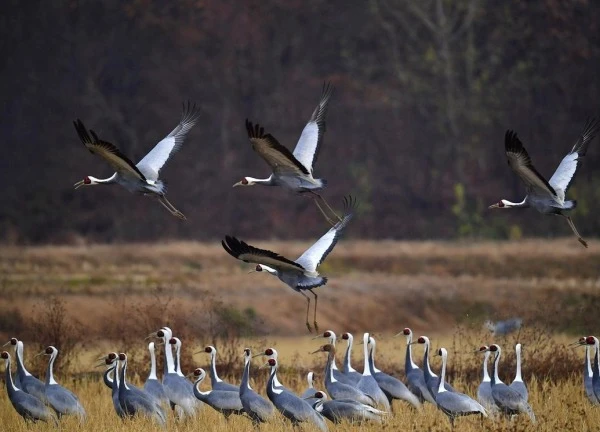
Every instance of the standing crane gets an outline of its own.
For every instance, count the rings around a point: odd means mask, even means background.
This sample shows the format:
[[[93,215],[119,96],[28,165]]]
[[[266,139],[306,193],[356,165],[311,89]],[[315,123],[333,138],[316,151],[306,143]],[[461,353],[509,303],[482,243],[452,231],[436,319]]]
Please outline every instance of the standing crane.
[[[371,374],[388,399],[391,406],[393,399],[402,400],[411,404],[414,408],[418,409],[422,408],[421,404],[417,397],[407,388],[405,384],[396,378],[377,369],[374,362],[374,358],[376,347],[376,342],[372,335],[369,339],[370,350],[369,355],[369,365]]]
[[[515,377],[513,381],[510,385],[510,387],[519,393],[527,402],[528,398],[528,391],[526,386],[522,379],[521,372],[521,344],[517,343],[515,347],[516,355],[516,373]]]
[[[0,356],[5,362],[5,381],[8,397],[17,413],[24,419],[26,423],[30,421],[34,422],[41,421],[47,422],[52,421],[58,427],[58,421],[56,416],[52,410],[45,405],[41,400],[31,394],[27,393],[16,387],[13,381],[11,371],[11,359],[8,352],[3,351]]]
[[[526,413],[530,418],[533,423],[536,423],[535,415],[532,409],[523,396],[516,391],[505,384],[499,379],[498,372],[499,361],[501,356],[501,348],[495,344],[491,344],[488,348],[494,355],[494,372],[491,379],[492,396],[496,404],[501,412],[508,416],[516,415],[520,413]]]
[[[266,422],[272,418],[274,414],[274,408],[272,404],[254,391],[250,385],[250,367],[252,355],[250,348],[244,348],[244,369],[241,384],[239,388],[239,397],[245,412],[251,419],[254,425],[257,426],[258,424]]]
[[[410,328],[404,328],[404,331],[394,336],[404,335],[406,337],[405,366],[405,371],[407,382],[407,386],[410,391],[415,394],[421,403],[425,401],[436,405],[435,399],[433,394],[428,388],[425,380],[424,373],[414,362],[412,357],[413,333]]]
[[[322,179],[314,179],[313,174],[313,166],[318,156],[326,126],[325,119],[329,101],[333,92],[333,87],[327,82],[323,88],[320,100],[311,117],[304,128],[293,153],[278,142],[276,138],[269,134],[264,134],[264,128],[259,125],[246,120],[247,133],[253,149],[272,169],[272,173],[268,178],[262,179],[250,177],[243,177],[241,181],[234,184],[233,187],[258,185],[271,186],[279,186],[295,193],[313,195],[317,206],[326,219],[331,223],[331,219],[324,211],[316,198],[320,199],[335,216],[335,213],[324,199],[318,192],[326,187],[326,181]]]
[[[566,219],[570,227],[580,243],[587,248],[587,243],[578,232],[568,213],[576,207],[577,202],[573,200],[566,200],[566,194],[580,164],[587,151],[589,144],[594,138],[600,127],[600,122],[595,119],[588,119],[580,136],[570,152],[564,157],[550,180],[546,180],[536,169],[533,165],[529,155],[515,132],[508,130],[505,135],[505,150],[509,165],[525,184],[527,189],[527,194],[522,202],[516,203],[503,199],[488,208],[525,208],[532,207],[542,214],[562,216]]]
[[[355,384],[359,381],[362,376],[362,374],[357,371],[352,367],[351,362],[352,351],[353,343],[353,334],[347,332],[342,335],[342,339],[347,341],[347,346],[343,363],[343,371],[344,375],[350,379],[353,384]]]
[[[354,423],[361,423],[364,421],[373,421],[378,423],[382,423],[382,417],[388,414],[372,407],[350,399],[339,399],[328,401],[325,393],[317,390],[309,399],[315,401],[311,404],[316,411],[334,423],[338,424],[345,420]]]
[[[162,383],[158,380],[156,368],[155,345],[153,341],[148,344],[148,348],[150,355],[151,364],[150,371],[148,377],[145,382],[143,388],[147,393],[151,395],[157,400],[160,405],[165,406],[169,405],[169,400],[165,393]]]
[[[210,355],[211,385],[214,390],[218,390],[239,392],[240,387],[223,381],[218,375],[216,367],[216,359],[217,351],[214,346],[206,346],[203,352],[204,352]]]
[[[491,354],[489,347],[484,345],[479,348],[476,352],[480,353],[484,353],[483,368],[483,375],[482,382],[478,385],[477,398],[478,402],[482,405],[489,411],[495,413],[499,410],[492,396],[491,379],[488,372],[488,360]]]
[[[581,337],[578,341],[570,345],[577,345],[585,347],[584,368],[583,373],[583,379],[584,389],[587,397],[590,402],[594,405],[598,405],[599,401],[594,392],[593,383],[593,372],[591,364],[591,347],[586,342],[586,337]]]
[[[44,383],[34,376],[25,368],[24,361],[24,343],[16,338],[10,338],[12,339],[3,346],[10,344],[15,347],[15,354],[17,369],[15,382],[15,386],[26,393],[30,394],[45,402],[46,400]]]
[[[391,409],[389,401],[386,395],[380,387],[378,383],[372,375],[371,372],[369,362],[369,342],[370,334],[365,332],[363,336],[364,352],[364,360],[363,375],[356,385],[357,388],[374,399],[377,405],[388,413]]]
[[[278,352],[273,348],[267,348],[264,352],[256,354],[252,357],[266,356],[268,360],[272,358],[278,361]],[[273,378],[273,387],[280,390],[294,394],[291,390],[282,385],[278,379],[277,374],[275,374]]]
[[[204,392],[199,389],[199,387],[206,376],[206,372],[201,368],[197,368],[192,374],[195,380],[193,390],[195,397],[199,400],[221,413],[227,418],[232,414],[242,415],[244,411],[242,403],[239,394],[239,389],[236,391],[218,390],[214,389]]]
[[[327,431],[328,429],[323,417],[316,411],[305,401],[294,394],[274,387],[274,377],[277,371],[277,360],[271,357],[264,366],[270,366],[271,370],[267,384],[267,394],[270,400],[281,414],[292,422],[294,426],[304,423],[312,424],[322,431]]]
[[[59,419],[64,415],[74,415],[78,417],[81,423],[85,422],[86,413],[77,396],[69,390],[61,386],[55,381],[53,373],[53,367],[55,360],[58,355],[58,350],[53,346],[49,346],[41,353],[50,357],[47,367],[45,385],[45,393],[47,401],[57,414]]]
[[[594,395],[599,402],[600,400],[600,363],[599,357],[600,343],[598,339],[594,336],[587,336],[582,342],[580,338],[580,343],[581,345],[585,344],[587,348],[587,346],[593,346],[595,350],[594,360],[592,366],[592,370],[591,389]]]
[[[106,386],[111,389],[111,397],[116,414],[121,418],[126,417],[126,414],[121,405],[119,398],[119,382],[118,359],[118,354],[113,352],[102,358],[102,362],[98,366],[106,365],[106,369],[103,375],[103,381]],[[113,379],[110,378],[110,373],[113,373]]]
[[[310,298],[302,291],[309,291],[315,298],[314,321],[314,328],[319,331],[316,318],[318,295],[312,290],[327,283],[327,278],[319,275],[317,268],[326,258],[333,249],[340,237],[344,229],[353,217],[356,207],[356,201],[350,196],[344,199],[345,216],[298,258],[293,261],[269,250],[259,249],[228,235],[222,243],[223,248],[232,256],[245,262],[257,263],[256,272],[265,271],[270,274],[277,276],[280,280],[305,297],[307,301],[306,320],[306,325],[309,331],[312,331],[308,318],[310,306]]]
[[[447,391],[444,385],[446,372],[447,356],[447,350],[441,347],[438,351],[438,355],[442,357],[442,367],[438,390],[436,397],[437,406],[447,415],[450,421],[452,428],[454,428],[454,422],[456,417],[478,414],[483,418],[488,416],[486,410],[481,404],[462,393],[456,392],[451,392]]]
[[[343,382],[350,385],[355,385],[358,380],[355,381],[344,373],[339,370],[336,363],[335,358],[334,359],[332,365],[333,374],[336,380]],[[313,340],[321,337],[329,339],[329,343],[335,347],[337,339],[336,334],[331,330],[327,330],[321,335],[313,336]],[[327,373],[327,370],[324,372]]]
[[[110,177],[103,179],[88,176],[74,185],[75,189],[84,186],[103,184],[119,184],[130,192],[139,193],[156,198],[169,212],[180,219],[185,220],[185,216],[166,199],[166,186],[159,176],[160,171],[172,155],[180,149],[189,131],[198,121],[201,111],[188,102],[187,106],[184,104],[181,120],[174,130],[156,145],[139,163],[135,164],[114,145],[99,138],[93,130],[88,131],[80,119],[73,123],[81,141],[90,152],[103,158],[116,172]]]
[[[430,341],[427,336],[420,336],[415,343],[423,344],[425,345],[423,365],[424,374],[424,378],[428,388],[434,398],[436,398],[438,391],[440,380],[438,376],[431,370],[429,359]],[[451,392],[455,392],[455,389],[448,383],[444,381],[444,386],[446,390]]]

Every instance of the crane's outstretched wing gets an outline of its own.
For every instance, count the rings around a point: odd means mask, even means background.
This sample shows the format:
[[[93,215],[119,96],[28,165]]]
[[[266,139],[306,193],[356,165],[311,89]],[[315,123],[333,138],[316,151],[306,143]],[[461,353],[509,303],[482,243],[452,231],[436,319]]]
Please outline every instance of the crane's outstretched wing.
[[[344,215],[341,221],[337,223],[325,234],[299,257],[296,262],[309,271],[315,271],[319,264],[325,259],[335,246],[343,231],[343,230],[353,217],[357,206],[357,202],[352,196],[344,197]]]
[[[313,170],[313,166],[317,159],[323,139],[323,135],[326,130],[325,118],[330,98],[333,92],[333,86],[329,83],[325,83],[322,91],[321,98],[318,105],[315,109],[309,121],[304,128],[297,144],[293,152],[293,154],[300,163],[312,174]]]
[[[153,148],[137,165],[140,171],[150,180],[156,181],[163,166],[174,153],[179,150],[184,141],[186,136],[189,131],[197,122],[200,116],[200,108],[197,108],[195,103],[192,107],[189,102],[183,105],[183,110],[181,120],[174,130],[170,133]]]
[[[278,269],[283,269],[299,271],[303,271],[304,269],[301,265],[269,250],[265,250],[254,247],[232,236],[226,236],[224,241],[222,243],[223,248],[233,257],[246,262],[266,265]]]
[[[556,192],[548,182],[534,167],[529,156],[522,143],[514,131],[508,130],[505,135],[505,149],[508,160],[508,163],[513,170],[523,181],[526,184],[528,192],[534,192],[539,195],[547,195],[556,199]]]
[[[592,118],[587,120],[583,130],[579,138],[569,153],[563,159],[549,181],[549,183],[554,189],[561,200],[564,201],[565,195],[572,180],[581,163],[581,158],[585,157],[589,143],[593,140],[600,128],[600,121]]]
[[[74,123],[75,128],[81,140],[87,149],[92,153],[101,157],[111,165],[118,173],[130,176],[134,176],[139,178],[145,182],[146,178],[134,163],[122,153],[117,147],[110,143],[99,139],[92,129],[88,132],[81,120],[77,119]]]
[[[308,169],[298,161],[294,155],[287,148],[283,146],[270,134],[264,134],[264,128],[257,124],[253,125],[250,121],[246,120],[246,126],[249,138],[252,144],[253,149],[263,158],[272,169],[274,173],[281,174],[286,174],[309,175]]]

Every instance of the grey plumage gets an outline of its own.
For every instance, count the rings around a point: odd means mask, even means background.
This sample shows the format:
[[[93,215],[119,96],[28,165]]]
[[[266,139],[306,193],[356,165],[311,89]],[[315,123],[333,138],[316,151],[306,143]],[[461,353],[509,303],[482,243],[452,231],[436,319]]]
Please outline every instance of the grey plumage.
[[[365,421],[371,421],[381,423],[382,419],[387,413],[367,405],[349,399],[335,400],[328,401],[325,393],[319,391],[313,394],[310,399],[315,401],[311,404],[315,410],[334,423],[339,423],[345,420],[354,423],[361,423]]]
[[[27,422],[30,421],[34,422],[41,421],[47,422],[52,421],[58,426],[58,421],[56,416],[52,410],[45,405],[42,401],[34,396],[23,391],[16,387],[13,381],[11,373],[11,359],[9,353],[4,350],[0,356],[5,362],[5,381],[8,397],[17,413]]]
[[[237,414],[239,415],[243,413],[243,406],[240,398],[239,391],[234,391],[212,390],[204,392],[199,389],[199,387],[206,376],[206,372],[201,368],[197,368],[194,372],[195,381],[193,391],[196,398],[221,413],[227,418],[232,414]]]
[[[424,377],[427,387],[433,397],[436,398],[438,391],[440,379],[431,369],[429,360],[430,342],[429,338],[426,336],[420,336],[415,343],[423,344],[425,345],[423,365],[423,369]],[[448,391],[455,392],[455,389],[448,383],[444,381],[444,388]]]
[[[216,367],[216,359],[217,351],[214,346],[205,346],[204,352],[210,354],[210,369],[211,385],[213,390],[231,391],[239,393],[240,387],[226,382],[219,378]]]
[[[588,399],[594,406],[600,403],[594,391],[593,382],[594,373],[591,362],[591,345],[586,344],[586,337],[582,337],[574,344],[585,346],[585,351],[583,375],[583,381],[585,393]]]
[[[347,332],[342,335],[342,339],[347,340],[347,346],[344,358],[343,365],[343,373],[350,379],[353,384],[356,384],[361,378],[362,374],[357,371],[352,367],[351,362],[351,356],[353,344],[353,335]]]
[[[333,360],[332,367],[333,375],[337,381],[354,386],[358,380],[354,380],[352,377],[347,375],[338,369],[335,359]],[[331,330],[327,330],[321,335],[317,335],[312,339],[316,339],[321,337],[329,339],[329,344],[336,346],[337,337],[335,333]],[[327,372],[325,370],[325,375]]]
[[[162,383],[158,379],[156,370],[156,366],[155,347],[154,342],[150,342],[148,346],[149,351],[150,355],[151,365],[149,374],[144,384],[144,391],[150,395],[161,405],[166,406],[169,404],[169,400],[164,390]]]
[[[516,331],[520,329],[522,325],[522,318],[513,318],[505,320],[493,322],[490,320],[485,320],[484,327],[488,329],[494,336],[504,336]]]
[[[510,383],[510,388],[516,391],[527,401],[528,399],[528,391],[526,386],[522,379],[521,370],[521,344],[519,343],[515,345],[516,357],[516,373],[515,378],[511,384]]]
[[[369,363],[370,371],[377,383],[388,399],[391,406],[393,399],[401,400],[407,402],[415,408],[417,409],[421,409],[421,404],[417,397],[407,388],[405,384],[398,379],[377,369],[374,362],[374,359],[376,347],[376,342],[374,338],[370,336],[369,341]]]
[[[356,388],[360,390],[367,395],[374,399],[377,407],[382,408],[384,411],[389,412],[391,408],[388,398],[379,386],[376,380],[371,374],[369,363],[369,340],[370,336],[369,333],[364,333],[363,340],[364,348],[364,358],[363,375],[356,385]]]
[[[292,422],[294,426],[307,422],[312,424],[322,431],[327,431],[328,429],[323,417],[311,407],[308,403],[292,393],[275,388],[273,384],[277,369],[277,360],[270,358],[267,363],[271,368],[270,375],[267,384],[267,394],[270,400],[281,414]]]
[[[482,346],[477,352],[484,352],[483,369],[483,373],[482,382],[478,385],[477,399],[479,403],[485,407],[488,412],[495,413],[499,410],[492,396],[491,381],[488,371],[487,363],[491,353],[488,346]]]
[[[273,348],[268,348],[263,352],[255,355],[252,357],[262,356],[266,356],[268,360],[273,359],[278,360],[278,352]],[[276,373],[273,378],[273,386],[275,389],[284,391],[290,393],[294,394],[294,392],[289,389],[281,384],[278,379]]]
[[[413,334],[411,328],[405,328],[402,333],[395,336],[402,334],[406,337],[405,366],[405,370],[407,385],[408,389],[418,398],[421,403],[425,401],[436,405],[435,398],[427,386],[424,376],[423,370],[421,370],[413,360],[412,355]]]
[[[35,377],[25,368],[24,361],[24,343],[16,338],[10,338],[12,339],[4,345],[12,344],[15,348],[16,367],[17,371],[14,384],[18,388],[26,393],[30,394],[41,400],[42,402],[46,402],[45,389],[45,383]]]
[[[254,391],[250,385],[250,365],[252,356],[249,348],[244,349],[244,368],[239,393],[239,397],[245,412],[250,417],[254,424],[266,422],[272,418],[274,414],[274,408],[272,404]]]
[[[440,348],[438,355],[442,356],[442,365],[439,388],[436,397],[437,406],[441,410],[448,416],[452,426],[454,426],[455,417],[478,414],[483,417],[487,417],[487,413],[483,406],[466,395],[458,392],[450,392],[446,390],[444,386],[447,360],[447,350],[444,348]]]

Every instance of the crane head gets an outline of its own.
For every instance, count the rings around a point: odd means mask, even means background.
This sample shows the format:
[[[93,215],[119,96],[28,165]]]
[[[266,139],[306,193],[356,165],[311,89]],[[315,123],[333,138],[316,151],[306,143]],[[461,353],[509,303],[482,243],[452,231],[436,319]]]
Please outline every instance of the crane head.
[[[343,333],[341,337],[342,337],[343,340],[349,340],[352,335],[351,334],[346,332],[347,333]]]
[[[120,353],[118,356],[119,360],[122,361],[126,361],[127,359],[127,355],[124,353]]]
[[[489,351],[489,347],[486,345],[484,345],[475,350],[476,353],[482,353],[487,352]]]
[[[498,345],[494,344],[493,343],[490,347],[489,345],[489,351],[495,353],[500,351],[500,347]]]
[[[18,342],[17,338],[13,338],[15,337],[11,338],[8,342],[3,345],[3,346],[10,345],[8,344],[15,346],[16,346]]]
[[[84,179],[74,184],[74,188],[77,189],[85,185],[88,185],[95,184],[89,176],[86,176]]]
[[[427,342],[426,338],[422,336],[417,339],[417,343],[422,344],[426,344]]]
[[[1,358],[5,360],[8,360],[10,357],[9,353],[5,351],[3,351],[0,355]]]
[[[210,354],[212,354],[214,352],[216,355],[216,348],[212,346],[207,346],[204,348],[204,352]]]
[[[201,368],[196,368],[193,373],[193,376],[197,379],[204,379],[205,375],[206,377],[206,372]]]
[[[243,186],[249,186],[254,185],[254,182],[250,179],[247,177],[243,177],[242,180],[234,184],[232,187]]]
[[[251,356],[251,352],[250,348],[245,348],[244,351],[244,356],[250,358]]]
[[[174,345],[178,344],[177,343],[177,340],[174,338],[170,338],[169,343],[169,344]]]
[[[267,367],[275,367],[277,364],[277,360],[273,358],[270,358],[262,367],[261,365],[261,369]]]
[[[403,332],[402,333],[406,336],[408,336],[412,334],[412,332],[410,328],[404,328]]]
[[[488,207],[489,209],[500,208],[508,208],[508,201],[507,201],[503,199],[497,203],[493,204]]]
[[[585,342],[586,340],[586,344],[591,345],[595,345],[597,339],[593,336],[587,336]]]

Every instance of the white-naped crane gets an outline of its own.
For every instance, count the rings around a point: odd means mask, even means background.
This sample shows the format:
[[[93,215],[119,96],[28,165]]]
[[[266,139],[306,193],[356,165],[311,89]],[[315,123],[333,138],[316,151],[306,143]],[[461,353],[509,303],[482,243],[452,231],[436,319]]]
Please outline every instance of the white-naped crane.
[[[274,408],[272,404],[254,391],[250,385],[250,367],[252,356],[250,348],[244,348],[244,367],[241,384],[239,390],[239,396],[245,412],[251,419],[254,425],[257,426],[258,424],[266,422],[272,418],[274,414]]]
[[[298,258],[294,261],[271,251],[254,247],[232,236],[227,236],[222,243],[223,248],[232,256],[245,262],[257,264],[256,271],[260,272],[264,271],[277,277],[291,288],[304,296],[307,300],[306,323],[308,330],[312,331],[308,318],[310,306],[310,298],[302,291],[309,291],[315,298],[314,319],[314,327],[318,332],[318,326],[316,318],[318,295],[312,290],[327,283],[327,278],[322,276],[318,273],[317,268],[326,258],[333,249],[340,237],[344,229],[353,217],[356,209],[356,201],[352,196],[344,197],[344,217],[331,228],[318,240]]]
[[[56,416],[52,410],[44,404],[41,400],[34,396],[21,390],[14,384],[11,373],[11,359],[8,352],[4,351],[0,354],[0,358],[4,360],[5,364],[5,383],[8,397],[17,413],[22,416],[26,423],[30,421],[34,422],[41,421],[47,422],[52,421],[58,427],[58,421]]]
[[[429,357],[429,353],[431,344],[429,338],[426,336],[421,336],[414,342],[411,343],[416,345],[416,343],[425,345],[424,353],[423,366],[423,372],[425,381],[430,392],[435,399],[438,391],[440,379],[432,370],[430,366]],[[455,392],[455,390],[448,382],[444,382],[444,386],[446,390],[451,392]]]
[[[588,146],[600,128],[600,122],[596,119],[588,119],[579,138],[571,150],[563,159],[550,180],[546,180],[536,169],[533,165],[530,157],[516,133],[509,129],[505,135],[505,150],[509,165],[525,184],[527,189],[527,194],[523,201],[516,203],[503,199],[488,208],[525,208],[532,207],[542,214],[564,216],[578,240],[583,246],[587,247],[587,243],[580,235],[570,217],[567,213],[576,207],[576,200],[566,200],[566,195],[569,186],[575,175],[576,171],[587,151]]]
[[[139,163],[135,164],[112,143],[99,139],[96,133],[92,130],[88,131],[81,120],[77,119],[74,123],[75,128],[82,142],[90,152],[101,157],[112,166],[116,172],[110,177],[103,179],[88,176],[74,185],[75,189],[84,186],[118,183],[130,192],[139,193],[156,198],[169,212],[180,219],[185,220],[185,216],[166,199],[166,184],[158,178],[160,171],[169,159],[182,145],[188,132],[198,121],[200,114],[200,109],[189,103],[183,105],[183,112],[179,124],[144,157]]]
[[[516,357],[516,374],[514,380],[509,386],[523,396],[525,400],[528,400],[528,391],[526,386],[522,378],[521,369],[521,351],[522,345],[518,342],[515,347]]]
[[[53,367],[55,360],[58,355],[58,349],[53,346],[48,346],[45,350],[40,353],[50,357],[47,368],[45,383],[45,391],[46,399],[49,404],[55,411],[59,419],[64,415],[76,415],[79,419],[80,423],[84,422],[86,417],[86,413],[84,408],[76,395],[64,387],[58,384],[54,378]]]
[[[304,400],[310,401],[311,406],[319,413],[331,421],[336,424],[340,423],[345,420],[354,423],[361,423],[364,421],[373,421],[378,423],[382,423],[382,418],[388,414],[385,412],[372,407],[350,399],[339,399],[328,401],[325,393],[321,391],[317,391]]]
[[[586,345],[586,348],[593,346],[595,351],[594,359],[592,366],[591,390],[597,400],[600,401],[600,360],[599,358],[600,342],[598,338],[594,336],[589,336],[580,339],[578,343],[581,345]],[[594,405],[594,401],[591,397],[590,399]],[[585,379],[584,384],[585,386]]]
[[[364,358],[363,375],[356,385],[356,388],[360,390],[374,399],[378,407],[383,409],[384,411],[389,412],[391,408],[388,398],[372,375],[369,361],[371,345],[369,343],[370,337],[370,333],[364,333],[363,338],[363,346]]]
[[[410,328],[404,328],[402,332],[395,335],[395,337],[402,335],[406,336],[405,367],[405,373],[407,382],[407,386],[410,391],[415,394],[421,403],[426,401],[436,405],[435,399],[433,394],[429,389],[426,383],[423,370],[413,361],[412,354],[412,344],[413,333]]]
[[[447,415],[450,421],[452,428],[454,428],[455,417],[473,415],[479,415],[483,418],[488,416],[484,407],[479,403],[463,393],[447,391],[444,385],[446,372],[447,356],[447,350],[444,348],[440,348],[437,353],[442,359],[442,366],[436,400],[438,408]]]
[[[17,369],[14,385],[26,393],[28,393],[45,402],[46,399],[45,394],[45,387],[44,383],[30,373],[26,368],[24,364],[24,343],[16,338],[12,337],[4,346],[10,344],[15,347],[15,354]]]
[[[313,174],[313,167],[320,150],[326,128],[325,118],[329,101],[333,92],[333,86],[329,83],[324,83],[320,100],[308,122],[304,128],[297,144],[293,152],[281,144],[269,133],[265,134],[263,127],[246,120],[247,133],[253,149],[272,169],[272,173],[268,178],[262,179],[246,177],[232,186],[251,186],[256,185],[279,186],[296,193],[313,195],[316,204],[327,220],[331,222],[330,218],[323,210],[316,198],[320,199],[335,216],[335,213],[321,195],[317,192],[325,187],[327,182],[323,179],[314,179]]]
[[[483,371],[482,380],[478,387],[477,395],[477,399],[479,403],[485,407],[489,412],[495,413],[499,410],[492,396],[491,381],[490,376],[488,372],[488,360],[491,354],[488,346],[484,345],[475,351],[479,353],[484,353],[483,367]]]
[[[347,346],[343,362],[343,371],[344,375],[348,377],[353,383],[357,383],[363,375],[352,367],[351,362],[352,351],[353,343],[353,335],[348,332],[342,334],[342,339],[347,341]]]
[[[340,381],[347,384],[351,385],[355,385],[358,379],[354,380],[349,376],[339,370],[336,363],[335,358],[334,359],[332,365],[333,374],[337,381]],[[337,337],[335,333],[331,330],[327,330],[321,335],[313,336],[313,340],[321,337],[329,339],[329,344],[336,346]],[[329,370],[325,369],[325,374],[327,374]]]
[[[591,362],[591,347],[586,342],[586,336],[579,338],[579,340],[571,345],[585,346],[584,368],[583,373],[583,379],[584,389],[587,397],[590,402],[594,405],[598,405],[600,401],[599,401],[594,392],[593,383],[593,372]]]
[[[165,393],[164,388],[161,381],[159,381],[157,375],[156,366],[155,345],[153,341],[148,344],[148,349],[150,354],[151,366],[150,371],[148,377],[145,382],[143,388],[146,392],[154,397],[158,401],[160,405],[167,406],[169,405],[169,399]]]
[[[254,355],[253,357],[266,356],[267,360],[272,359],[278,360],[278,352],[273,348],[268,348],[264,350],[264,351]],[[294,394],[291,390],[281,384],[278,378],[276,373],[273,378],[273,387],[280,390]]]
[[[213,390],[230,391],[239,392],[240,387],[226,382],[221,379],[218,375],[216,367],[216,363],[217,349],[213,346],[207,346],[201,351],[196,353],[203,352],[209,354],[210,356],[211,385]]]
[[[222,414],[227,418],[233,414],[241,415],[244,411],[242,403],[240,399],[239,390],[237,391],[218,390],[214,389],[207,391],[201,391],[199,388],[206,376],[206,372],[201,368],[196,368],[194,372],[189,375],[194,377],[193,393],[196,398]]]

